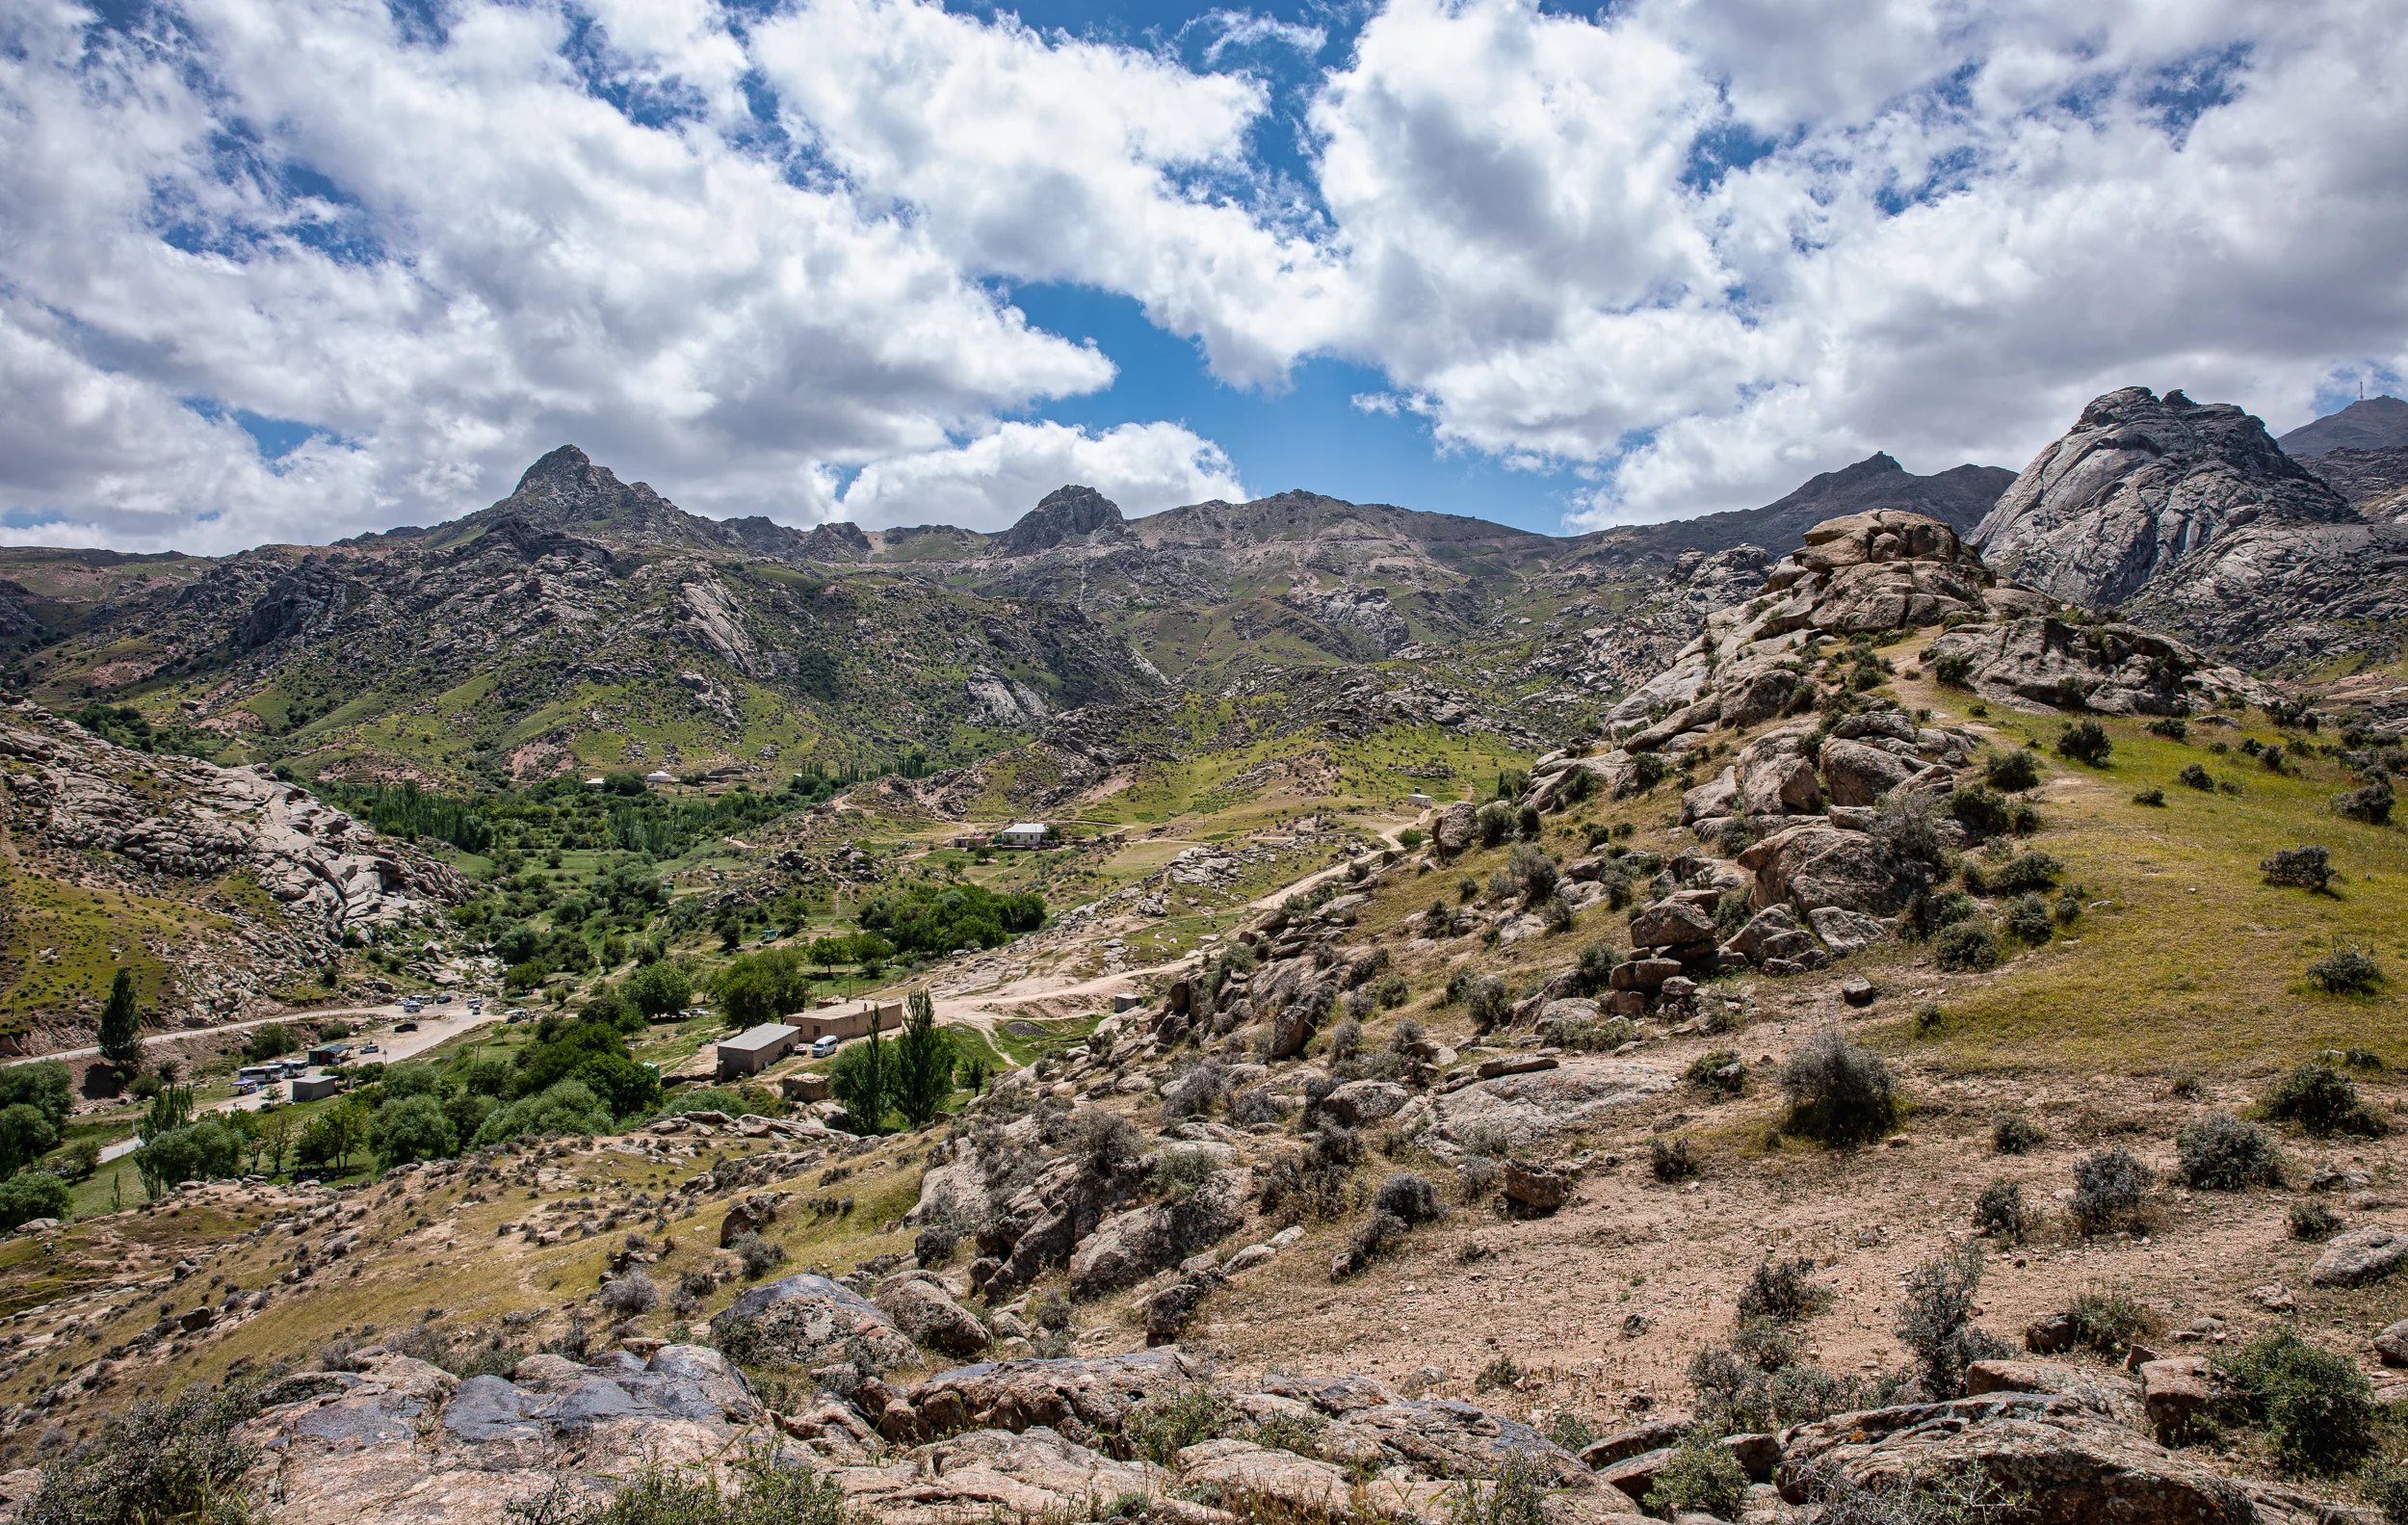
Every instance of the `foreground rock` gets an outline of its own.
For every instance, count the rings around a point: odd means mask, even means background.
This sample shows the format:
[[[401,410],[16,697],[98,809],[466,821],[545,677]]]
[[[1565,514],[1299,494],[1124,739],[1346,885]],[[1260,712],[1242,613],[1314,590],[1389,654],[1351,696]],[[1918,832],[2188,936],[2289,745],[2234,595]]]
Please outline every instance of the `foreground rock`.
[[[2219,1475],[2192,1454],[2166,1450],[2077,1399],[2054,1394],[1996,1393],[1946,1403],[1842,1415],[1784,1432],[1777,1484],[1786,1502],[1808,1503],[1821,1478],[1836,1476],[1859,1487],[1878,1489],[1937,1470],[1972,1465],[1999,1488],[2022,1494],[2025,1502],[2011,1516],[2017,1525],[2087,1525],[2108,1519],[2141,1525],[2323,1525],[2327,1507],[2290,1490]]]
[[[849,1403],[826,1392],[794,1398],[802,1412],[771,1414],[718,1352],[669,1345],[643,1362],[623,1354],[587,1367],[550,1354],[525,1358],[510,1376],[458,1380],[422,1362],[387,1356],[360,1374],[309,1373],[286,1379],[266,1394],[273,1405],[242,1432],[265,1456],[248,1486],[283,1522],[334,1525],[364,1519],[494,1525],[556,1489],[555,1502],[601,1498],[655,1465],[737,1485],[730,1461],[769,1448],[822,1470],[858,1518],[893,1525],[949,1525],[982,1519],[1093,1518],[1103,1507],[1197,1525],[1255,1517],[1446,1522],[1463,1517],[1469,1491],[1510,1473],[1544,1479],[1550,1522],[1629,1522],[1688,1426],[1678,1414],[1600,1440],[1576,1457],[1521,1423],[1463,1402],[1409,1402],[1374,1378],[1274,1375],[1232,1383],[1176,1347],[1109,1357],[981,1363],[937,1375],[900,1394],[876,1378],[859,1380]],[[1774,1482],[1786,1506],[1813,1510],[1832,1486],[1877,1489],[1939,1469],[1969,1466],[2024,1499],[2010,1525],[2312,1525],[2356,1518],[2281,1487],[2221,1476],[2197,1453],[2168,1451],[2138,1433],[2202,1374],[2196,1359],[2145,1366],[2146,1415],[2127,1380],[2031,1360],[1979,1362],[1972,1398],[1841,1415],[1773,1434],[1730,1435],[1719,1441],[1750,1479]],[[1130,1459],[1144,1411],[1172,1406],[1211,1422],[1163,1465]],[[1747,1518],[1798,1520],[1765,1493]],[[875,1407],[885,1448],[867,1421]]]
[[[602,1498],[648,1463],[710,1469],[721,1463],[740,1435],[757,1429],[765,1415],[743,1379],[715,1350],[668,1345],[643,1363],[628,1357],[605,1367],[534,1373],[526,1385],[495,1376],[458,1380],[424,1362],[390,1356],[361,1374],[311,1374],[304,1380],[316,1392],[264,1411],[241,1433],[265,1453],[249,1490],[256,1499],[279,1498],[275,1517],[291,1525],[353,1525],[356,1522],[501,1522],[510,1505],[530,1501],[551,1486],[555,1472],[572,1494]]]

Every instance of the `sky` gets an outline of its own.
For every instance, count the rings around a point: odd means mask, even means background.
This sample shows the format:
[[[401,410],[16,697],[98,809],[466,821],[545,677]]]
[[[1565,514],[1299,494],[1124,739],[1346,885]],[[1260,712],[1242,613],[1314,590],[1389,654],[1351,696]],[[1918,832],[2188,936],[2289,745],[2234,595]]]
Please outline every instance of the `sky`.
[[[0,6],[0,541],[214,552],[455,517],[506,494],[529,461],[564,442],[703,514],[1001,527],[1064,482],[1094,485],[1131,514],[1298,487],[1561,532],[1754,506],[1879,449],[1923,473],[1968,461],[2020,467],[2101,392],[2133,382],[2247,406],[2280,433],[2369,391],[2399,391],[2408,332],[2408,31],[2382,0],[1296,0],[1257,8],[805,0],[8,0]]]

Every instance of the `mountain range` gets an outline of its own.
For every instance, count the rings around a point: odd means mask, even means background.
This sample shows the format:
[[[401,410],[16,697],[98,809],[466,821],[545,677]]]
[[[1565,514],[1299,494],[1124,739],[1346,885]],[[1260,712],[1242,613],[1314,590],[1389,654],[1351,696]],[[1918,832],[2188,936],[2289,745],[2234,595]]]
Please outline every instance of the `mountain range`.
[[[1400,713],[1538,739],[1590,725],[1731,603],[1749,597],[1771,558],[1819,521],[1884,509],[1927,514],[1964,535],[2002,574],[2067,602],[2119,610],[2254,670],[2388,660],[2398,649],[2408,480],[2408,404],[2365,401],[2276,441],[2243,409],[2134,387],[2104,395],[2019,474],[1975,464],[1919,477],[1878,453],[1756,509],[1557,538],[1471,518],[1292,490],[1243,503],[1210,501],[1133,519],[1092,487],[1064,486],[1003,531],[707,519],[566,445],[544,455],[502,500],[432,527],[404,527],[323,546],[269,545],[222,558],[18,549],[0,555],[0,626],[10,685],[55,708],[123,703],[226,760],[281,761],[301,772],[466,785],[619,766],[767,777],[807,763],[842,771],[967,763],[1034,734],[1064,710],[1279,690],[1282,671],[1350,670],[1349,694],[1400,695]]]

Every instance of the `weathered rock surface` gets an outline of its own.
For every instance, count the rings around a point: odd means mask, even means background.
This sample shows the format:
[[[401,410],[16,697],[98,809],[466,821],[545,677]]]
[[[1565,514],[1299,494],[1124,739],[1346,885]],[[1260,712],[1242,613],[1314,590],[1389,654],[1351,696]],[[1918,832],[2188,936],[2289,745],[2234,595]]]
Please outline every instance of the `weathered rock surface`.
[[[968,1428],[1022,1431],[1040,1426],[1058,1428],[1072,1419],[1090,1432],[1116,1432],[1132,1407],[1149,1399],[1172,1394],[1202,1381],[1204,1369],[1174,1346],[1123,1355],[1094,1358],[1028,1359],[972,1365],[934,1376],[916,1385],[905,1397],[930,1433]]]
[[[2342,1233],[2330,1241],[2309,1273],[2310,1283],[2319,1286],[2355,1286],[2386,1277],[2408,1262],[2408,1233],[2377,1225],[2367,1225]]]
[[[1578,1129],[1620,1112],[1645,1098],[1672,1089],[1677,1078],[1647,1063],[1601,1058],[1566,1057],[1556,1067],[1475,1081],[1432,1102],[1434,1125],[1424,1134],[1427,1144],[1453,1150],[1466,1139],[1499,1137],[1512,1144],[1531,1144],[1557,1132]]]
[[[2197,405],[2177,390],[2159,398],[2145,387],[2127,387],[2092,400],[2071,431],[2043,450],[2009,487],[1972,537],[2000,572],[2049,595],[2090,608],[2127,602],[2154,578],[2233,528],[2265,517],[2299,523],[2344,523],[2355,518],[2340,495],[2279,448],[2257,418],[2231,405]]]
[[[2128,623],[2074,624],[2051,615],[2029,615],[1993,623],[1966,625],[1942,634],[1926,647],[1926,662],[1959,656],[1970,664],[1969,687],[1987,700],[2026,707],[2075,707],[2118,715],[2187,713],[2231,698],[2263,705],[2273,697],[2271,691],[2237,669],[2214,664],[2176,640]]]
[[[915,1358],[912,1343],[869,1300],[830,1279],[807,1272],[748,1290],[711,1321],[715,1337],[723,1348],[733,1346],[746,1352],[746,1359],[767,1359],[803,1367],[818,1366],[843,1353],[850,1342],[859,1340],[885,1364],[902,1364]]]
[[[900,1331],[916,1344],[955,1355],[969,1355],[986,1348],[991,1338],[982,1321],[961,1306],[935,1277],[923,1274],[903,1274],[877,1288],[873,1301]]]
[[[1869,834],[1818,823],[1793,826],[1752,844],[1739,855],[1738,863],[1757,876],[1751,903],[1762,908],[1787,903],[1809,917],[1816,910],[1831,907],[1875,918],[1897,913],[1912,891],[1913,880],[1902,867],[1890,861]]]
[[[694,1346],[667,1346],[641,1364],[630,1357],[605,1368],[587,1368],[573,1386],[556,1380],[538,1389],[490,1376],[437,1383],[411,1370],[425,1363],[387,1361],[343,1390],[270,1408],[242,1431],[265,1451],[252,1496],[268,1498],[271,1481],[281,1493],[276,1517],[300,1525],[353,1525],[356,1520],[501,1522],[508,1505],[530,1500],[552,1484],[555,1465],[574,1491],[598,1498],[651,1461],[710,1469],[764,1414],[742,1378],[717,1352]]]
[[[2252,670],[2327,663],[2345,653],[2394,650],[2408,609],[2400,579],[2408,569],[2408,535],[2387,516],[2369,519],[2316,474],[2277,447],[2258,419],[2230,405],[2196,405],[2178,391],[2161,398],[2132,386],[2093,400],[2072,431],[2041,453],[2002,498],[1973,538],[2002,572],[2057,598],[2094,608],[2121,606],[2130,618]]]
[[[1171,1201],[1138,1207],[1108,1219],[1077,1249],[1070,1261],[1070,1284],[1073,1297],[1091,1298],[1123,1287],[1175,1265],[1232,1233],[1242,1222],[1251,1172],[1241,1169],[1217,1170],[1187,1196]]]
[[[1998,1486],[2025,1495],[2018,1525],[2087,1525],[2104,1519],[2149,1525],[2251,1525],[2251,1521],[2304,1525],[2322,1519],[2322,1506],[2288,1490],[2226,1478],[2189,1453],[2168,1451],[2069,1398],[2052,1395],[1996,1393],[1946,1403],[1843,1415],[1785,1432],[1778,1484],[1785,1501],[1806,1503],[1815,1475],[1827,1470],[1861,1487],[1889,1487],[1916,1472],[1972,1464]]]

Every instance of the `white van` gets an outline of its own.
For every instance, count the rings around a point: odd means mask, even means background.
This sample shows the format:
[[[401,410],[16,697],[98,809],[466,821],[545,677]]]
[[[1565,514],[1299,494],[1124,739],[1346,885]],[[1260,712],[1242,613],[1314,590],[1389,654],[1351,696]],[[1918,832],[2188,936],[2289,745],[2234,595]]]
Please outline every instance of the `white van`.
[[[822,1037],[813,1043],[811,1050],[811,1056],[816,1059],[824,1059],[833,1055],[837,1050],[840,1041],[836,1035],[828,1034]]]

